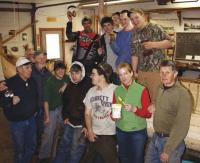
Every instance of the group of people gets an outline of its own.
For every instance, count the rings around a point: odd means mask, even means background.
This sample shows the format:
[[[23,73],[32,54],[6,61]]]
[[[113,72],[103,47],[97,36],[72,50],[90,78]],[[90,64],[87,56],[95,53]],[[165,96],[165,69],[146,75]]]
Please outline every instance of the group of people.
[[[189,93],[177,80],[178,73],[174,62],[169,60],[164,60],[165,56],[162,50],[171,47],[171,42],[170,38],[162,28],[147,21],[145,14],[141,9],[134,9],[130,11],[126,10],[115,13],[110,17],[107,16],[102,18],[100,23],[104,34],[100,36],[91,30],[92,22],[90,18],[83,18],[82,23],[84,31],[72,32],[72,16],[68,14],[68,20],[66,30],[66,34],[69,40],[76,41],[71,67],[69,69],[69,75],[66,75],[66,65],[61,61],[54,62],[54,73],[52,74],[45,68],[46,57],[46,53],[39,51],[34,52],[34,64],[25,57],[21,57],[16,61],[17,74],[4,82],[0,84],[0,101],[4,111],[5,115],[10,122],[10,127],[14,145],[14,163],[26,163],[30,162],[35,151],[36,147],[38,147],[39,162],[68,163],[144,163],[180,163],[185,147],[184,140],[188,132],[192,107],[192,100]],[[147,149],[146,156],[144,155],[148,137],[147,132],[147,125],[146,118],[150,118],[153,113],[153,119],[154,133]],[[113,117],[112,104],[121,104],[120,118]],[[62,134],[55,134],[58,128],[61,128]],[[60,138],[59,144],[56,140],[55,135]],[[57,150],[53,155],[53,149]],[[114,22],[118,24],[114,27]]]

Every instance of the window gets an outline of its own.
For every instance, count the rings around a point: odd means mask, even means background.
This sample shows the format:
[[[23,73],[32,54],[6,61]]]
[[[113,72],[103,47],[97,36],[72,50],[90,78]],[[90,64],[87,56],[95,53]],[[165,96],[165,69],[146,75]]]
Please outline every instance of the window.
[[[60,59],[64,60],[64,29],[62,28],[40,28],[40,46],[41,50],[43,50],[47,52],[47,59]]]

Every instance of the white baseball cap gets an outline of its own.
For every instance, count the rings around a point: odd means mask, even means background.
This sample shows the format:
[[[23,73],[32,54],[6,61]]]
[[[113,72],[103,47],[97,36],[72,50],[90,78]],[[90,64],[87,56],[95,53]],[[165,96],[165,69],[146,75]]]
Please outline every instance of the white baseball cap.
[[[19,57],[16,63],[16,67],[18,67],[26,64],[31,63],[31,61],[24,57],[20,57],[20,59]]]

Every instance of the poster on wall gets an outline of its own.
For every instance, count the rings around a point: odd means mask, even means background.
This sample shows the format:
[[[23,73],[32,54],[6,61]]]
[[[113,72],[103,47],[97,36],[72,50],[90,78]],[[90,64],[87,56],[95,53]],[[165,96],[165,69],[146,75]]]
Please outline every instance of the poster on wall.
[[[200,18],[183,18],[184,30],[186,32],[200,32]]]
[[[175,31],[175,27],[178,23],[178,20],[176,19],[151,19],[151,21],[150,22],[154,24],[158,24],[158,25],[162,26],[163,29],[167,31],[167,33],[174,33]]]
[[[173,40],[175,36],[175,26],[178,25],[178,19],[151,19],[151,23],[160,25],[171,37],[172,39]]]

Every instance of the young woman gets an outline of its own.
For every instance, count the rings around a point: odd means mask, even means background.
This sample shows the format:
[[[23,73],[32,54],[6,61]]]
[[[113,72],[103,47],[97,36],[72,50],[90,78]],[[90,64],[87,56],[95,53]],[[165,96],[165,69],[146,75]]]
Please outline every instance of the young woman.
[[[147,138],[147,133],[146,126],[147,128],[146,118],[150,118],[152,114],[148,111],[148,107],[150,104],[150,100],[149,96],[148,91],[145,87],[137,83],[134,79],[134,75],[133,71],[131,67],[128,63],[123,63],[118,65],[117,71],[122,85],[118,86],[114,92],[113,103],[117,103],[122,104],[121,118],[116,120],[117,132],[117,139],[119,147],[119,154],[121,163],[132,163],[130,162],[139,163],[144,163],[144,150]]]

